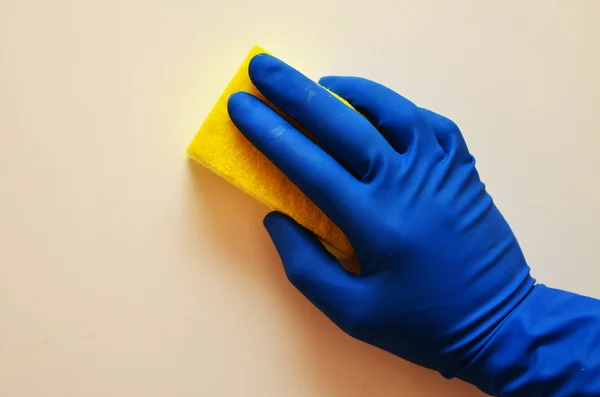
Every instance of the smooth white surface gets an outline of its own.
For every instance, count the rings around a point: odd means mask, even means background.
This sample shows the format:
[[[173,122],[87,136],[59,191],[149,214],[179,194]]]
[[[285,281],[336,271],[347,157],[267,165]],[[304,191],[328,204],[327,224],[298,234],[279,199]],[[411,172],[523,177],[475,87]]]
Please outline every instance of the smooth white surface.
[[[0,396],[29,396],[479,396],[479,392],[457,381],[450,382],[345,336],[290,286],[260,220],[267,210],[206,171],[190,167],[182,152],[250,46],[257,42],[314,78],[324,74],[356,74],[382,81],[419,104],[449,116],[462,127],[483,179],[518,236],[536,277],[548,284],[599,297],[600,191],[598,184],[600,129],[600,1],[584,1],[323,1],[186,1],[182,0],[32,1],[0,1]]]

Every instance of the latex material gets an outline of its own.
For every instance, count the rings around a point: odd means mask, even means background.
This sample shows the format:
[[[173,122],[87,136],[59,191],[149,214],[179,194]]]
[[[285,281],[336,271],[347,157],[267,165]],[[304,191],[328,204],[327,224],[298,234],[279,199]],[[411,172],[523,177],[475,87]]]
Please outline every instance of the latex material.
[[[363,270],[359,276],[345,271],[314,235],[283,214],[271,213],[264,222],[282,259],[289,280],[328,317],[350,335],[449,377],[459,376],[491,394],[505,396],[534,396],[597,395],[600,386],[599,301],[535,285],[517,240],[479,178],[474,161],[457,126],[452,121],[416,105],[380,84],[358,78],[326,77],[319,83],[349,101],[359,113],[338,102],[331,94],[289,66],[269,55],[255,55],[248,70],[254,84],[266,98],[312,133],[326,150],[320,148],[257,98],[244,92],[231,95],[228,105],[230,117],[243,134],[282,171],[342,229],[356,250]]]
[[[486,347],[481,351],[475,360],[458,374],[460,378],[475,384],[490,394],[504,396],[524,396],[535,397],[574,396],[585,397],[600,396],[600,304],[597,300],[564,291],[549,288],[543,285],[537,285],[534,290],[501,325]]]

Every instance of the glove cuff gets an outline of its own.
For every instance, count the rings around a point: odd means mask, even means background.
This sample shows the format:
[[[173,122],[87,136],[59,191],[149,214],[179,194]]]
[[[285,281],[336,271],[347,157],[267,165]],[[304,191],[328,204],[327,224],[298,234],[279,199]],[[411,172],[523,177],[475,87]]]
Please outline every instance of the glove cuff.
[[[476,386],[486,393],[497,396],[553,397],[558,396],[600,396],[600,301],[564,291],[550,288],[543,285],[536,285],[532,291],[510,315],[498,327],[488,342],[469,365],[457,373],[457,377]]]

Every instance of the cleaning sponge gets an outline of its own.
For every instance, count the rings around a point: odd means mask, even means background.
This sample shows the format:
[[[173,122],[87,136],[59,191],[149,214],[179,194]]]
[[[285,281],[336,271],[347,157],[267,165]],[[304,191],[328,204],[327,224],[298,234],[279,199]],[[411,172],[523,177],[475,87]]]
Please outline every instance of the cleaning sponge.
[[[254,46],[249,53],[207,117],[187,149],[189,156],[267,206],[272,210],[276,210],[289,216],[316,235],[327,247],[330,251],[339,256],[346,257],[352,256],[353,250],[345,235],[333,222],[276,167],[246,139],[230,120],[227,109],[227,102],[230,95],[238,91],[244,91],[254,95],[273,107],[259,92],[252,83],[248,74],[248,67],[251,59],[254,55],[268,52],[258,46]]]

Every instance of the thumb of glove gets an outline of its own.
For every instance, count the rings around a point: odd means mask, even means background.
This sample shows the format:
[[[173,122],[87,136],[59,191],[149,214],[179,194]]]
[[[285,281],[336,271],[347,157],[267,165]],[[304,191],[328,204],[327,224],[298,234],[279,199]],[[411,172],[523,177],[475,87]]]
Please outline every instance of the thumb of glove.
[[[285,215],[277,212],[272,212],[265,217],[264,224],[279,254],[284,266],[286,274],[291,283],[313,304],[343,330],[352,335],[365,324],[368,307],[365,303],[367,284],[360,277],[345,270],[337,259],[323,245],[316,236]]]

